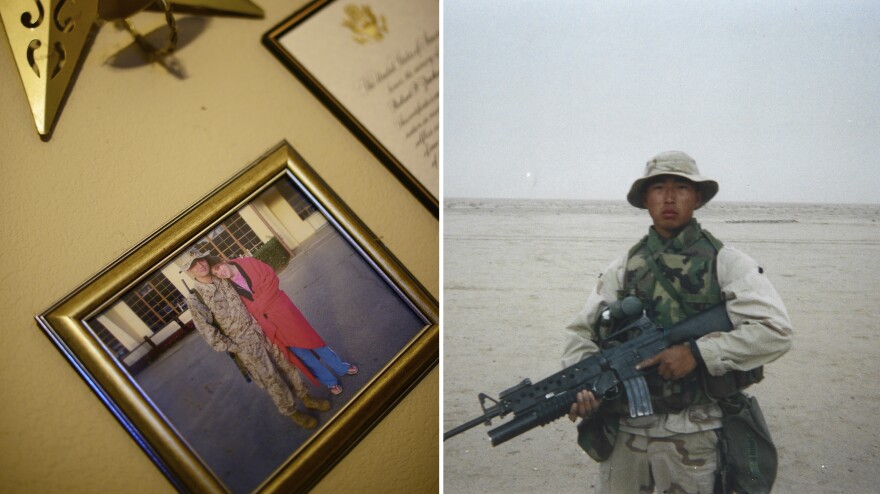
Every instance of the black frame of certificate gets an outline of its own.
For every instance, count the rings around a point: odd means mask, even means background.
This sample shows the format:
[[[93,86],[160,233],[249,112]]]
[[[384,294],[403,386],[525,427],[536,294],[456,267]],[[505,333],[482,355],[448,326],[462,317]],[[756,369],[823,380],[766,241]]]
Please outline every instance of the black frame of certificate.
[[[322,9],[337,0],[316,0],[297,11],[265,34],[262,40],[264,45],[297,77],[396,177],[434,216],[439,218],[439,199],[413,176],[404,163],[400,162],[388,148],[374,136],[366,126],[352,115],[340,101],[311,73],[287,50],[280,44],[279,39],[311,17],[320,13]]]

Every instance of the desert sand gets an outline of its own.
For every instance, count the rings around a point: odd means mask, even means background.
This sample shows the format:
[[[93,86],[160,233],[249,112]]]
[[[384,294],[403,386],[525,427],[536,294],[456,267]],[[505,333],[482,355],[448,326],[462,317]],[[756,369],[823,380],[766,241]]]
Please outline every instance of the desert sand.
[[[880,391],[877,364],[880,359],[880,205],[739,204],[717,202],[696,211],[697,220],[726,244],[744,251],[759,262],[785,302],[795,329],[793,350],[765,368],[765,380],[747,391],[758,398],[779,451],[779,469],[774,493],[875,493],[880,483]],[[517,201],[448,199],[444,210],[443,431],[481,415],[477,394],[483,392],[493,397],[527,377],[535,382],[560,369],[565,326],[581,308],[600,271],[647,232],[650,221],[646,213],[621,202]],[[576,444],[576,427],[564,417],[493,448],[486,433],[491,427],[480,425],[443,443],[443,484],[445,492],[594,492],[599,467]],[[509,417],[493,420],[492,427],[508,421]]]

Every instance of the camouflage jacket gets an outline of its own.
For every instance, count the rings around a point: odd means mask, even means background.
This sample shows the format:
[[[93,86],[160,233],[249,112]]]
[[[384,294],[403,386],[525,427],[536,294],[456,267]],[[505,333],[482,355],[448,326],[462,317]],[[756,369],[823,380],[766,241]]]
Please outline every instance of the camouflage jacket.
[[[248,312],[234,288],[226,281],[215,279],[210,284],[195,282],[194,289],[198,292],[198,296],[191,294],[187,299],[195,327],[202,335],[211,347],[218,351],[241,352],[239,346],[251,340],[256,336],[261,336],[262,332],[256,321]]]
[[[718,251],[715,261],[718,283],[734,330],[728,333],[714,333],[699,339],[696,343],[709,375],[718,376],[734,370],[750,370],[771,362],[787,352],[791,345],[792,327],[782,300],[758,264],[747,255],[731,247],[725,246]],[[602,311],[612,302],[618,299],[618,292],[624,288],[628,255],[623,255],[608,266],[590,294],[583,309],[566,328],[566,341],[562,361],[564,368],[598,351],[595,323]],[[621,422],[621,430],[650,436],[667,436],[677,433],[687,433],[720,428],[721,410],[713,403],[704,403],[691,406],[677,413],[662,414],[636,419],[624,418]]]

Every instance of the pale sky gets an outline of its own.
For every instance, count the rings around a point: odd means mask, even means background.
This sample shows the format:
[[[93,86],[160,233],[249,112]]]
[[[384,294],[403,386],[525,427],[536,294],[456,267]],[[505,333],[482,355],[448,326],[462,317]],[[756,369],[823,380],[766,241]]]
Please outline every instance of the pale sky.
[[[443,140],[444,197],[506,197],[515,198],[624,199],[632,181],[642,174],[646,160],[664,150],[683,150],[695,158],[702,174],[720,182],[719,201],[880,203],[880,1],[740,1],[444,0],[443,5]]]

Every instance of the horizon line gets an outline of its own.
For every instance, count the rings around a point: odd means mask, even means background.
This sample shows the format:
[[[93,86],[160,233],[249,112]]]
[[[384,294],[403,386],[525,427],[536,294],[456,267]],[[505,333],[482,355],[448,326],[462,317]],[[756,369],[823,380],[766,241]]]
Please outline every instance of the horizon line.
[[[443,202],[454,200],[506,200],[529,201],[558,201],[581,202],[616,202],[628,204],[626,199],[617,199],[585,198],[581,199],[565,198],[505,197],[456,196],[451,197],[443,197]],[[723,203],[736,204],[752,204],[756,203],[810,205],[815,204],[842,205],[875,206],[880,206],[880,202],[849,202],[815,201],[809,202],[803,201],[769,200],[748,201],[744,200],[722,200],[716,199],[711,202],[717,204]]]

